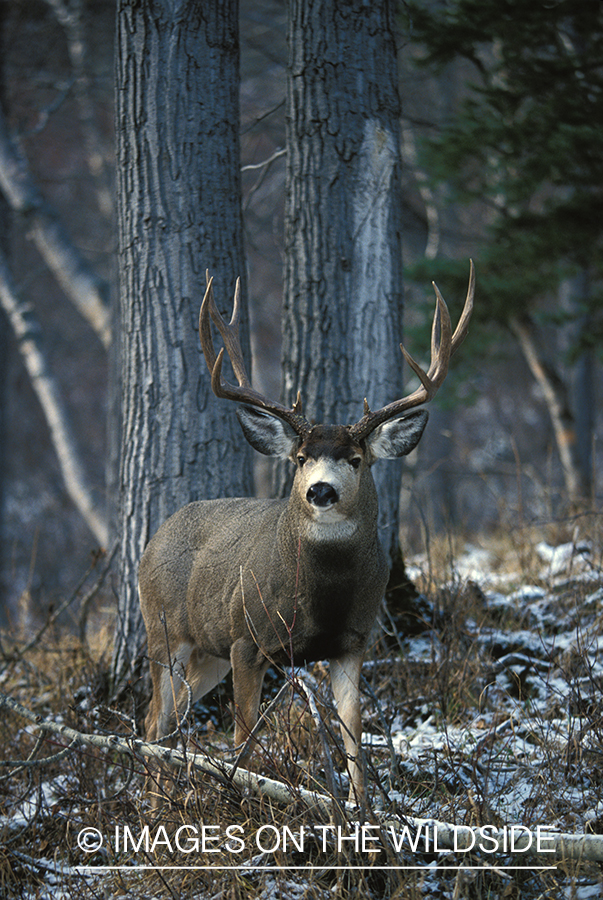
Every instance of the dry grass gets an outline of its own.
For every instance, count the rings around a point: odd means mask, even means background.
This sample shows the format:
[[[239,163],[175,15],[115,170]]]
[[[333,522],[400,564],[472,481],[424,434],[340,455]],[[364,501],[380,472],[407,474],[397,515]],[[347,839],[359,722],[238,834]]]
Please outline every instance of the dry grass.
[[[330,817],[295,800],[295,787],[346,795],[345,765],[323,664],[314,665],[309,683],[316,691],[326,739],[321,738],[304,692],[295,684],[267,716],[255,764],[263,774],[293,786],[289,806],[242,792],[227,780],[185,771],[173,774],[169,793],[157,811],[151,810],[142,786],[149,771],[143,761],[81,746],[52,761],[66,742],[45,737],[13,713],[3,712],[0,722],[0,758],[11,763],[0,769],[0,895],[8,897],[203,897],[325,900],[363,895],[368,898],[584,898],[599,882],[594,866],[563,865],[553,871],[537,870],[535,860],[506,855],[413,852],[407,844],[398,852],[377,828],[383,813],[433,817],[460,825],[551,825],[571,833],[603,830],[603,714],[598,641],[603,610],[599,560],[593,549],[586,569],[575,561],[553,578],[535,548],[547,535],[529,531],[488,541],[487,587],[458,575],[464,547],[431,542],[432,554],[418,580],[425,592],[419,608],[424,632],[406,639],[388,616],[364,669],[364,730],[374,738],[365,751],[370,789],[367,808],[358,820],[372,827],[365,847],[335,837],[351,834],[335,802]],[[22,658],[3,640],[5,659],[0,666],[0,689],[33,711],[84,732],[133,734],[141,726],[133,692],[131,708],[111,709],[106,664],[68,635],[51,631]],[[223,689],[217,700],[197,709],[181,738],[220,759],[230,754],[228,694]],[[89,854],[79,848],[77,838],[83,828],[99,829],[104,846]],[[82,877],[74,868],[81,865],[130,867]],[[519,597],[517,587],[531,585],[532,593]],[[39,763],[20,768],[17,762],[31,758]],[[529,869],[508,870],[512,864],[529,864]],[[459,872],[442,866],[472,866]]]

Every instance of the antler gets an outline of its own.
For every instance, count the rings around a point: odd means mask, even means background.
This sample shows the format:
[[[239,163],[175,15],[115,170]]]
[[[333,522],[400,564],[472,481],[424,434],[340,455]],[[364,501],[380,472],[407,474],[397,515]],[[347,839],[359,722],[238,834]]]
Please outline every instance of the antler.
[[[421,386],[408,396],[395,401],[376,411],[371,411],[366,400],[364,402],[364,414],[361,420],[349,428],[355,440],[359,441],[366,437],[379,425],[407,410],[418,406],[431,400],[446,377],[450,359],[467,334],[469,322],[472,314],[475,283],[475,268],[470,260],[470,275],[468,289],[464,307],[460,320],[453,334],[448,308],[437,286],[433,284],[436,295],[436,307],[432,329],[431,346],[431,363],[426,374],[401,343],[400,348],[406,360],[421,382]]]
[[[199,333],[201,345],[210,374],[213,392],[217,397],[228,399],[258,407],[272,413],[287,423],[301,436],[306,436],[311,429],[311,425],[303,415],[301,397],[299,391],[294,406],[290,409],[277,402],[269,400],[252,388],[245,367],[239,335],[240,301],[240,277],[236,283],[233,311],[230,323],[227,325],[216,306],[213,294],[213,278],[206,273],[207,287],[200,311],[199,322]],[[222,366],[225,348],[230,359],[238,386],[229,383],[222,377]],[[224,346],[216,356],[211,330],[210,315],[224,342]]]

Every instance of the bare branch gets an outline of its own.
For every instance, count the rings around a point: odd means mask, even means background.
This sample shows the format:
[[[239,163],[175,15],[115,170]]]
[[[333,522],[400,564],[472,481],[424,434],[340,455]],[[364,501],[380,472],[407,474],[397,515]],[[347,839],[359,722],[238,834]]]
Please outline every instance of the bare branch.
[[[42,133],[48,124],[52,116],[65,102],[73,88],[74,81],[72,78],[58,86],[55,81],[55,87],[57,93],[53,100],[43,107],[39,107],[37,111],[37,121],[32,125],[24,130],[19,131],[21,138],[28,138]]]
[[[273,162],[287,154],[287,148],[276,150],[269,158],[268,158],[262,162],[255,164],[249,164],[241,167],[241,172],[245,172],[249,171],[262,169],[268,167]]]
[[[286,98],[284,96],[276,105],[256,117],[247,125],[241,130],[241,136],[243,136],[254,129],[260,123],[271,116],[284,106],[286,102]]]
[[[297,678],[297,685],[303,692],[307,700],[311,714],[316,726],[322,744],[325,775],[328,788],[333,795],[335,794],[335,771],[326,730],[324,722],[319,712],[313,688],[307,682],[302,673],[298,673]]]
[[[0,303],[8,316],[19,350],[46,419],[67,491],[96,538],[104,548],[108,542],[108,526],[104,515],[100,513],[82,464],[67,411],[63,403],[55,380],[48,370],[40,339],[40,329],[30,307],[18,299],[4,254],[0,251]]]
[[[560,376],[551,364],[545,361],[537,345],[534,325],[528,314],[522,317],[514,316],[509,320],[509,327],[517,339],[529,367],[543,394],[552,422],[566,486],[571,501],[578,501],[582,493],[579,474],[579,467],[576,460],[576,440],[575,423],[568,402],[566,388]]]
[[[78,741],[74,741],[53,755],[39,759],[33,757],[39,746],[44,742],[43,735],[36,745],[33,752],[24,760],[0,760],[0,767],[5,767],[12,768],[12,771],[0,777],[0,780],[7,780],[12,777],[20,771],[27,768],[40,768],[46,765],[57,762],[68,756],[77,745]]]
[[[53,625],[64,611],[72,604],[79,595],[80,590],[97,564],[98,555],[90,567],[71,594],[47,619],[34,636],[28,642],[25,647],[13,649],[12,653],[22,658],[25,654],[37,644],[49,627]],[[100,589],[110,569],[117,551],[118,544],[116,543],[106,561],[96,582],[81,600],[80,640],[84,643],[85,637],[85,629],[88,607]]]
[[[105,564],[98,577],[97,581],[84,596],[81,600],[80,609],[79,636],[83,644],[86,643],[86,627],[91,603],[102,586],[106,577],[110,570],[117,552],[119,544],[115,543],[111,552],[107,557]]]

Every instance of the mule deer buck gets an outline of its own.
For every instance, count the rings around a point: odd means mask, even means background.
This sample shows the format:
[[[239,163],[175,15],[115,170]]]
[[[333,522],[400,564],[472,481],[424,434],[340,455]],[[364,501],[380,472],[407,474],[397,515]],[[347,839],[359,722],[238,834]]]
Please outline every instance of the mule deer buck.
[[[220,499],[190,503],[166,521],[147,546],[139,568],[140,601],[147,632],[153,691],[146,723],[147,740],[157,740],[169,734],[191,698],[196,701],[233,669],[236,745],[243,745],[257,721],[263,677],[270,664],[287,665],[327,659],[350,773],[350,801],[363,797],[363,772],[359,759],[361,736],[359,681],[366,644],[388,580],[388,567],[377,534],[378,500],[370,466],[378,459],[405,456],[417,445],[429,417],[424,409],[401,415],[432,399],[447,374],[449,360],[466,335],[473,305],[475,277],[472,262],[465,306],[454,335],[445,303],[437,287],[430,367],[425,373],[401,345],[401,351],[422,384],[412,393],[372,412],[365,399],[363,417],[352,426],[313,424],[303,415],[299,394],[292,409],[267,399],[251,387],[244,365],[239,338],[240,288],[237,282],[232,319],[227,326],[215,304],[210,279],[200,312],[199,333],[215,396],[243,404],[236,410],[245,437],[258,452],[291,460],[296,472],[288,500]],[[228,352],[238,386],[226,382],[222,374],[224,348]],[[226,345],[216,357],[211,331],[210,316]]]

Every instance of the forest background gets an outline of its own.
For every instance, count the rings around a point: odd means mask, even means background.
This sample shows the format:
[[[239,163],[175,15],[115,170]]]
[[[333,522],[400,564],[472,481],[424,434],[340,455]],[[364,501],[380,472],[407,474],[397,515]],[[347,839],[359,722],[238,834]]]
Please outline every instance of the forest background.
[[[293,898],[372,897],[599,897],[603,854],[601,623],[603,619],[600,396],[603,71],[603,4],[589,0],[458,0],[370,4],[361,0],[221,0],[0,0],[0,753],[0,894],[10,896],[100,895]],[[238,481],[251,486],[251,451],[240,436],[232,405],[212,397],[194,323],[209,264],[216,277],[216,300],[227,311],[239,268],[248,305],[254,385],[291,403],[291,333],[319,335],[324,349],[304,372],[308,415],[327,416],[321,385],[343,385],[331,406],[339,419],[360,417],[364,390],[373,404],[391,400],[370,375],[382,361],[402,373],[399,339],[425,366],[435,278],[457,321],[465,293],[471,257],[477,269],[476,307],[468,336],[431,408],[426,436],[405,467],[399,520],[407,570],[418,590],[410,614],[388,590],[363,668],[363,746],[371,821],[448,823],[554,829],[558,850],[552,868],[506,854],[463,853],[386,848],[389,866],[372,865],[349,844],[299,858],[249,851],[244,871],[216,871],[213,849],[195,858],[208,869],[142,872],[126,847],[80,844],[80,834],[114,836],[117,823],[136,829],[149,821],[142,720],[148,699],[144,635],[136,621],[135,570],[144,542],[174,507]],[[217,762],[210,772],[172,771],[177,788],[158,816],[171,832],[183,822],[239,823],[246,833],[338,818],[347,775],[323,663],[287,673],[284,694],[267,675],[259,793],[226,773],[233,719],[227,682],[186,714],[178,726],[184,742]],[[352,215],[316,218],[318,188],[338,182]],[[310,245],[315,270],[295,285],[296,237]],[[120,412],[133,410],[131,440],[121,444],[133,467],[118,466]],[[366,339],[353,344],[337,326],[374,315]],[[323,237],[348,230],[354,252],[326,253]],[[271,464],[255,459],[256,492],[274,491]],[[399,498],[379,482],[381,509],[393,523]],[[385,297],[386,341],[376,340],[375,296]],[[298,312],[317,283],[326,301],[316,314]],[[163,844],[144,854],[146,862],[183,862]],[[303,185],[313,202],[295,202],[295,176],[317,175]],[[293,99],[309,118],[292,141]],[[331,143],[331,157],[307,151],[314,134]],[[143,664],[118,681],[119,659]],[[98,863],[117,863],[115,876],[87,870]],[[242,188],[245,255],[240,237],[238,182]],[[267,798],[265,776],[276,778],[277,799]],[[341,282],[355,286],[339,304]]]
[[[600,4],[580,4],[588,12],[567,24],[563,4],[535,4],[523,31],[504,32],[513,18],[513,3],[503,4],[501,17],[468,0],[464,3],[400,5],[398,22],[403,170],[404,341],[413,353],[425,348],[433,303],[429,280],[434,277],[453,310],[460,308],[471,255],[478,270],[477,318],[470,338],[432,412],[428,434],[407,467],[402,496],[403,543],[407,553],[421,550],[426,536],[452,530],[471,538],[523,524],[546,525],[597,505],[600,489],[600,423],[595,416],[601,379],[597,350],[600,327],[600,168],[601,72],[595,61],[602,42]],[[107,303],[116,297],[114,84],[115,6],[114,2],[1,2],[3,142],[12,141],[54,225],[59,222],[88,267]],[[50,431],[7,319],[0,329],[1,586],[3,619],[28,629],[70,592],[100,545],[65,489]],[[279,396],[285,164],[286,9],[280,2],[241,2],[241,140],[244,220],[254,367],[267,394]],[[100,507],[109,506],[111,446],[108,348],[80,314],[41,256],[34,207],[11,208],[6,187],[2,219],[2,250],[20,301],[30,307],[23,320],[41,342],[44,358],[70,418],[82,468]],[[255,476],[259,493],[270,493],[270,476],[259,462]],[[444,30],[426,17],[429,10],[450,17]],[[430,65],[417,66],[428,41],[431,48]],[[118,592],[115,578],[107,593]]]

